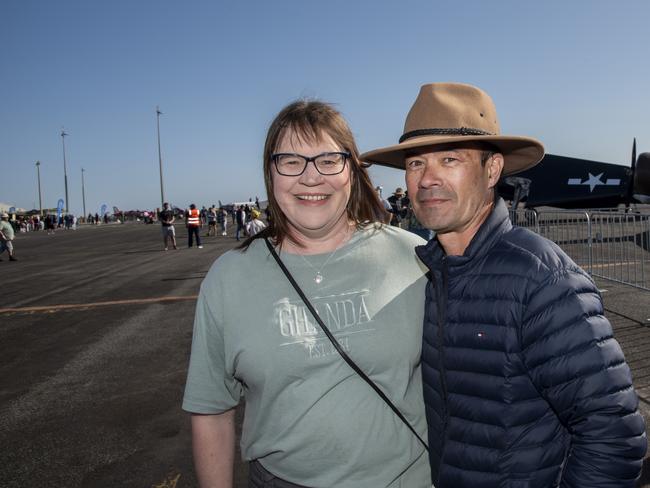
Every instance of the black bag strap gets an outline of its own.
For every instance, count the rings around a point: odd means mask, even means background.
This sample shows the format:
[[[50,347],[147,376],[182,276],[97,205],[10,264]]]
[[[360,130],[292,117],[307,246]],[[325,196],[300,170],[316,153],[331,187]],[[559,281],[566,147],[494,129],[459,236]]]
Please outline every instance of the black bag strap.
[[[400,411],[383,392],[361,369],[349,356],[343,349],[337,340],[324,323],[315,309],[282,261],[268,239],[263,238],[271,254],[313,316],[334,347],[347,364],[367,383],[392,410],[417,438],[427,451],[429,451],[428,446]]]

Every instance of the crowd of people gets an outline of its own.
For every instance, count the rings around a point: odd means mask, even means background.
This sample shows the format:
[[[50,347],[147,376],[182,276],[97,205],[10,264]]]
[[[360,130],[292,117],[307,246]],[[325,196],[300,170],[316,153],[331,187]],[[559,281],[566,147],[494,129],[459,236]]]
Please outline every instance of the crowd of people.
[[[233,226],[235,230],[233,234],[237,241],[251,236],[265,228],[267,224],[261,219],[262,213],[258,197],[253,203],[218,207],[214,205],[198,209],[193,203],[184,211],[173,210],[169,204],[165,203],[163,209],[158,209],[154,212],[141,212],[143,218],[134,219],[149,224],[157,222],[162,224],[164,249],[168,251],[169,245],[178,250],[174,224],[177,218],[183,220],[188,232],[188,247],[202,248],[201,233],[203,228],[207,227],[207,236],[228,236],[229,226]],[[21,233],[43,231],[53,236],[57,229],[76,230],[80,223],[91,225],[107,224],[111,222],[122,223],[117,215],[90,213],[85,217],[78,217],[70,212],[58,215],[53,213],[26,215],[9,214],[4,211],[3,224],[5,231],[0,238],[4,251],[10,252],[10,261],[18,261],[13,252],[13,244],[16,234]],[[10,235],[10,239],[3,237]]]
[[[92,225],[107,224],[112,221],[118,221],[115,216],[110,216],[106,213],[101,217],[98,212],[94,214],[89,213],[87,217],[78,217],[71,213],[64,213],[60,214],[48,213],[42,216],[38,214],[26,215],[21,215],[14,213],[10,214],[6,212],[2,212],[2,225],[4,230],[0,236],[0,245],[2,249],[0,253],[7,251],[10,257],[10,261],[17,261],[13,251],[13,244],[16,234],[35,232],[45,232],[49,235],[54,235],[57,229],[70,230],[76,230],[80,223],[86,223]]]
[[[230,209],[213,205],[208,208],[204,206],[200,209],[193,203],[183,212],[173,210],[169,203],[165,202],[162,209],[158,209],[156,213],[157,218],[161,225],[162,230],[164,250],[168,251],[170,244],[174,250],[178,249],[175,226],[176,218],[182,219],[188,233],[188,248],[192,248],[196,244],[197,249],[202,249],[201,232],[207,226],[207,232],[204,237],[217,236],[228,236],[229,223],[235,227],[234,237],[236,241],[253,236],[264,229],[268,225],[261,219],[262,211],[257,197],[255,203],[230,206]]]
[[[15,233],[23,233],[47,230],[49,232],[54,229],[59,228],[76,228],[77,218],[70,215],[62,215],[59,217],[53,214],[47,214],[43,216],[36,214],[30,216],[25,215],[8,214],[8,221],[11,225]]]
[[[97,225],[101,223],[109,223],[112,219],[107,213],[102,217],[97,213],[93,214],[89,213],[87,217],[82,216],[78,218],[75,214],[69,213],[63,213],[59,215],[52,213],[48,213],[42,216],[38,214],[26,215],[19,215],[15,214],[7,214],[9,217],[9,221],[15,232],[23,233],[46,230],[50,233],[57,229],[61,229],[76,230],[79,223],[85,223]]]

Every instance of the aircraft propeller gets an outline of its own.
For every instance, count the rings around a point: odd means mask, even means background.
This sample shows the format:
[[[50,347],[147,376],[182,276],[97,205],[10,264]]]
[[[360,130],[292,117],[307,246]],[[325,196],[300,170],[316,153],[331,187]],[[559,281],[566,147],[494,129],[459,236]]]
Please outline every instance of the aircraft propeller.
[[[636,138],[634,138],[631,159],[631,171],[629,180],[627,188],[627,192],[625,202],[625,212],[628,213],[630,209],[630,205],[634,198],[634,187],[636,168]]]

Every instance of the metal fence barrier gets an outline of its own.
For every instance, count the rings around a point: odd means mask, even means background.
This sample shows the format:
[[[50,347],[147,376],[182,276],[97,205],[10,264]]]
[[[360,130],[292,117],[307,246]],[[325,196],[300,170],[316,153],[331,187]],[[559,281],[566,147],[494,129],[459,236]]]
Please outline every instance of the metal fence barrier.
[[[595,276],[629,285],[650,291],[650,215],[609,211],[581,211],[516,209],[510,211],[510,218],[514,225],[525,227],[557,243],[576,263]]]

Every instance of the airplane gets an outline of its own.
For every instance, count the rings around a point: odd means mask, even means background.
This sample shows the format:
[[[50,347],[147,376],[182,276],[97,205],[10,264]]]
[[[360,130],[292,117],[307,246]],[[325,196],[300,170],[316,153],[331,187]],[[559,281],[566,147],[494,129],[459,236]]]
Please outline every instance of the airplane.
[[[624,203],[627,211],[632,203],[650,203],[650,152],[645,152],[636,157],[636,138],[633,143],[631,167],[621,165],[550,154],[546,154],[539,164],[528,170],[503,178],[498,185],[498,192],[504,199],[512,201],[512,208],[516,208],[521,201],[526,208],[548,206],[568,209],[583,208],[612,208]]]

